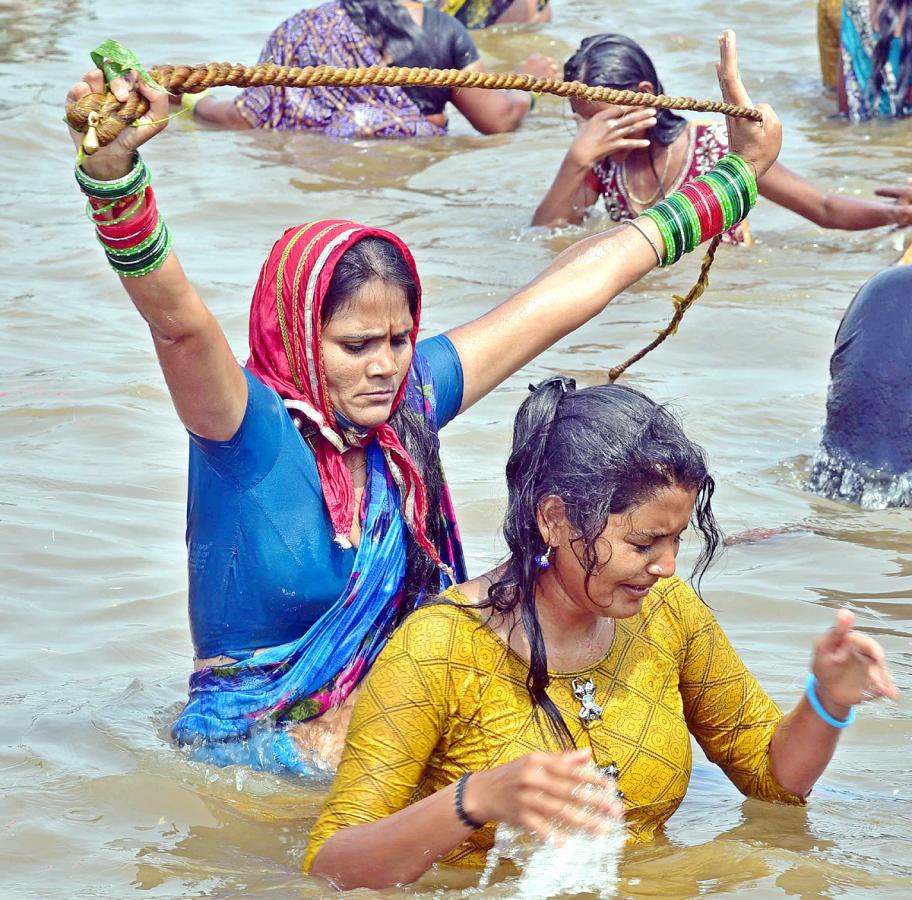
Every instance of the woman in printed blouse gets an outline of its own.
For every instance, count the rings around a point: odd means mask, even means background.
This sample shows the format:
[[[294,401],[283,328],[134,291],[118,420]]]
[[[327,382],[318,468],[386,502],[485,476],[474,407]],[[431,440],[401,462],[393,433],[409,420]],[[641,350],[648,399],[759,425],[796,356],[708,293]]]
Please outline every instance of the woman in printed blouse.
[[[610,219],[618,221],[638,215],[688,180],[706,172],[728,151],[724,127],[687,121],[670,110],[630,109],[605,103],[571,99],[571,107],[582,123],[548,192],[534,214],[532,225],[552,227],[563,223],[580,224],[587,210],[602,197]],[[902,226],[912,224],[912,205],[900,200],[894,203],[856,199],[824,192],[777,162],[759,182],[759,194],[825,228],[860,230],[889,225]],[[665,92],[650,58],[634,40],[619,34],[602,34],[586,38],[565,65],[564,78],[594,85],[653,93]],[[743,222],[723,238],[730,243],[749,242],[748,226]]]
[[[704,544],[695,574],[703,574],[722,543],[710,503],[714,487],[703,456],[668,411],[633,389],[611,384],[576,391],[573,381],[556,377],[541,384],[519,409],[507,471],[508,503],[504,531],[510,555],[499,568],[444,593],[440,602],[419,608],[393,636],[363,683],[334,785],[310,838],[304,868],[343,889],[413,882],[435,863],[480,867],[493,843],[493,827],[501,821],[544,836],[553,827],[598,831],[609,826],[622,798],[631,840],[649,840],[683,801],[691,771],[691,733],[744,795],[801,805],[832,756],[841,727],[851,723],[853,705],[877,696],[897,696],[878,643],[852,630],[852,614],[840,611],[835,626],[816,642],[804,699],[786,717],[753,679],[701,597],[674,574],[681,535],[693,524]],[[580,793],[581,780],[597,789]]]
[[[224,127],[240,129],[269,128],[294,131],[317,130],[341,139],[431,136],[447,133],[446,105],[450,101],[479,132],[487,134],[516,130],[530,109],[533,97],[528,92],[461,88],[445,89],[389,87],[366,85],[354,88],[329,87],[291,88],[267,86],[246,88],[231,102],[199,94],[186,100],[196,118]],[[333,0],[318,7],[299,11],[274,30],[258,60],[288,66],[330,65],[347,68],[389,65],[486,71],[476,48],[464,24],[433,7],[407,0]],[[558,74],[554,61],[539,54],[532,54],[518,69],[541,78]]]
[[[837,85],[840,112],[846,114],[853,123],[877,117],[895,118],[912,115],[912,0],[846,0],[843,4],[840,35],[841,65]]]

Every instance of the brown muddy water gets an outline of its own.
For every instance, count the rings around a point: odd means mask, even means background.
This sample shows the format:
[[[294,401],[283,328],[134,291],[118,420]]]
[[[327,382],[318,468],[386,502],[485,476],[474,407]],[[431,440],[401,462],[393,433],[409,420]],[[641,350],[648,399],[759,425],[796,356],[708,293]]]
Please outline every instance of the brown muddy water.
[[[145,328],[95,247],[70,170],[74,157],[60,119],[62,99],[100,41],[114,36],[149,62],[254,61],[268,32],[296,6],[283,2],[167,4],[37,0],[0,4],[0,149],[3,165],[0,277],[0,465],[4,486],[0,504],[0,894],[4,897],[202,897],[327,895],[325,886],[298,874],[299,859],[326,788],[237,770],[217,770],[187,762],[167,741],[167,728],[184,695],[191,654],[186,617],[183,519],[187,441],[171,407]],[[721,254],[710,290],[669,343],[632,370],[628,382],[675,406],[709,452],[719,486],[717,511],[727,531],[801,526],[772,540],[735,545],[707,584],[707,596],[734,642],[770,693],[788,708],[799,697],[813,639],[845,605],[887,649],[904,698],[862,710],[805,811],[743,800],[716,769],[699,761],[686,802],[655,845],[624,851],[620,897],[910,897],[912,886],[912,512],[863,510],[806,494],[800,485],[822,424],[829,354],[839,317],[859,285],[897,255],[898,235],[828,233],[762,200],[752,219],[756,246]],[[558,101],[546,99],[518,134],[480,138],[456,117],[450,137],[421,143],[334,144],[313,136],[215,133],[180,120],[145,153],[183,264],[244,358],[248,299],[263,257],[285,226],[323,216],[344,216],[393,228],[411,244],[425,282],[427,334],[460,323],[506,297],[594,224],[551,237],[525,227],[568,142],[571,120]],[[563,60],[583,36],[597,30],[625,30],[652,52],[668,92],[714,96],[715,37],[724,26],[738,29],[745,81],[755,98],[773,102],[787,127],[782,161],[833,190],[860,195],[910,174],[912,122],[850,128],[830,117],[831,102],[819,89],[813,0],[691,1],[554,0],[556,22],[540,29],[484,34],[479,42],[489,64],[510,66],[534,48]],[[502,474],[512,417],[529,382],[559,371],[590,385],[645,341],[670,314],[669,296],[690,287],[697,259],[654,274],[446,429],[444,451],[473,573],[497,560],[502,547],[495,533],[505,497]],[[423,889],[441,897],[462,897],[465,881],[442,871]]]

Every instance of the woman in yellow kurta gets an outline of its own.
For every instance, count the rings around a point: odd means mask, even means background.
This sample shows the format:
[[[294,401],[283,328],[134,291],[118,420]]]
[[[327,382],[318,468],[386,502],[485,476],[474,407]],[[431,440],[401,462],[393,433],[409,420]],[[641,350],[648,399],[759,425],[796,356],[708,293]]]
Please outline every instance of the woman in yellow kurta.
[[[839,730],[853,720],[852,706],[873,696],[896,696],[878,643],[851,630],[852,616],[842,612],[836,626],[816,644],[806,697],[785,717],[742,664],[708,608],[673,572],[681,535],[692,523],[704,541],[696,575],[703,574],[722,542],[710,506],[714,487],[701,450],[687,439],[671,413],[630,388],[610,384],[577,391],[571,380],[556,378],[539,385],[518,412],[507,470],[508,506],[504,531],[511,555],[500,568],[454,589],[411,615],[383,651],[362,685],[336,781],[311,837],[304,867],[346,889],[410,882],[440,859],[449,864],[481,866],[499,821],[545,835],[552,826],[601,830],[618,811],[614,783],[621,793],[632,840],[648,840],[674,812],[684,797],[691,771],[690,734],[744,794],[764,799],[801,804],[833,754]],[[578,791],[586,783],[602,791]]]

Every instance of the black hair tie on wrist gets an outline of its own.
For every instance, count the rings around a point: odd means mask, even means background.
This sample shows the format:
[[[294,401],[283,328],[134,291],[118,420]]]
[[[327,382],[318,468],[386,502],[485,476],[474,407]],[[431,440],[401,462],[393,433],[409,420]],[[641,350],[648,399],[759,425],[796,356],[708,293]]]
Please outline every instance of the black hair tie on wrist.
[[[475,830],[482,828],[484,823],[480,823],[469,816],[464,807],[464,795],[466,783],[472,772],[467,772],[460,777],[456,784],[454,799],[454,804],[457,815],[460,820],[465,826]]]

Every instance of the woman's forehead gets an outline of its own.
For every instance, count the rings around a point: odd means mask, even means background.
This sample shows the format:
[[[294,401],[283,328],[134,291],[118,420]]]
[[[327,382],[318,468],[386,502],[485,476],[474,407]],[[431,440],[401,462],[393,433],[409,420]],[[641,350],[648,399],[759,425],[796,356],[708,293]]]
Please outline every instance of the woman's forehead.
[[[364,332],[410,330],[413,320],[406,292],[401,286],[378,279],[372,279],[363,285],[343,303],[327,324],[327,329],[337,333],[347,332],[353,329]]]

